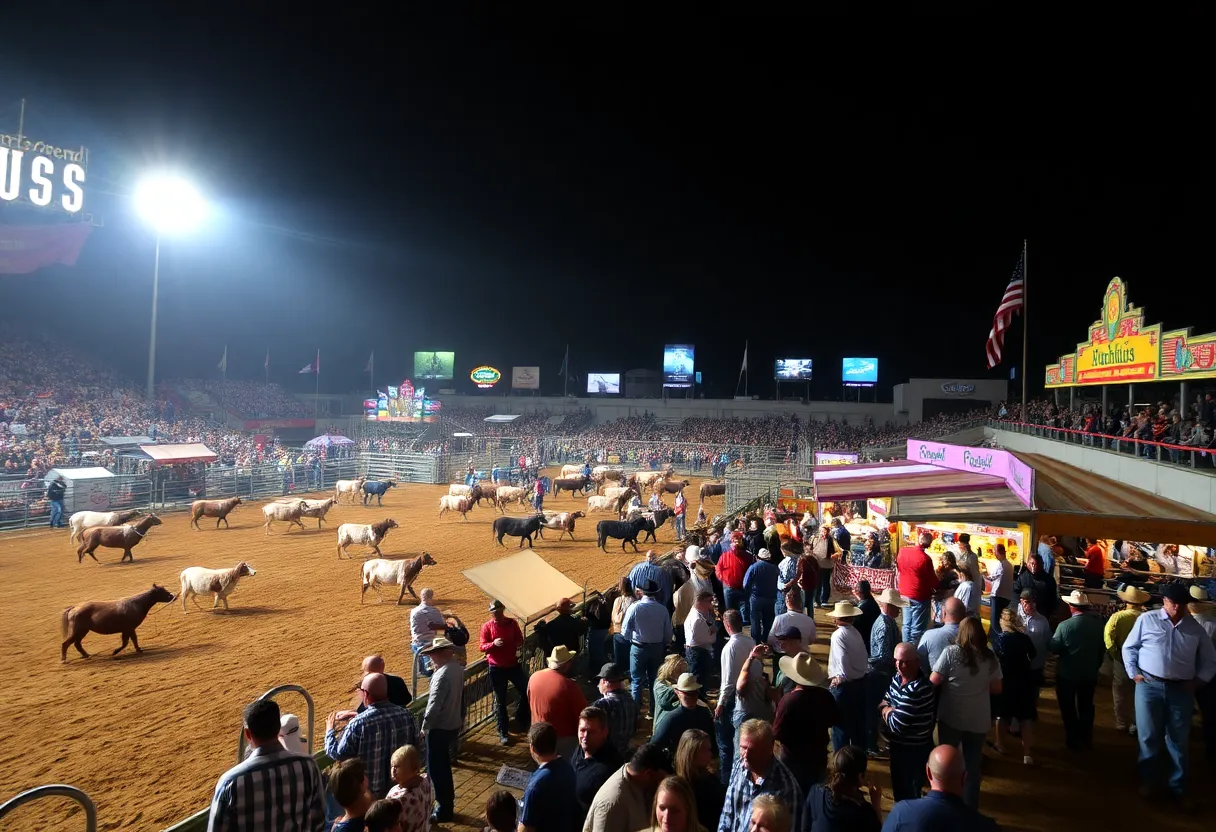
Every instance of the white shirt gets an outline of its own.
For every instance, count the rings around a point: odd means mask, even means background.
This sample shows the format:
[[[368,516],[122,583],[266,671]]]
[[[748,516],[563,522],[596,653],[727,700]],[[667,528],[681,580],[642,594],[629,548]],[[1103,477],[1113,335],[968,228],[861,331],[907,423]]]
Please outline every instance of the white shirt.
[[[414,644],[427,645],[433,642],[436,636],[434,628],[446,629],[446,622],[440,610],[436,607],[420,603],[410,612],[410,622],[411,638]]]
[[[1026,634],[1030,639],[1036,650],[1036,656],[1030,663],[1031,669],[1041,669],[1045,666],[1051,634],[1051,629],[1047,618],[1040,613],[1036,612],[1031,616],[1027,616],[1019,603],[1017,607],[1017,614]]]
[[[994,559],[989,567],[988,577],[992,585],[992,596],[1007,599],[1012,599],[1013,575],[1013,570],[1007,559]]]
[[[859,631],[853,625],[837,626],[831,637],[828,664],[828,677],[842,677],[847,681],[856,680],[864,677],[868,668],[868,649]]]
[[[686,645],[690,647],[705,648],[712,647],[716,636],[716,632],[704,615],[694,608],[689,613],[684,622],[684,628]]]
[[[735,684],[744,664],[756,644],[750,636],[743,633],[731,635],[721,652],[720,664],[721,682],[718,701],[722,702],[724,697],[729,697],[733,700],[735,688]]]
[[[960,600],[966,608],[969,615],[978,616],[980,607],[981,595],[981,591],[977,589],[975,582],[969,581],[960,581],[954,592],[954,597]]]
[[[802,639],[802,651],[810,653],[810,645],[816,640],[816,626],[814,620],[801,612],[788,611],[775,617],[767,642],[774,652],[780,653],[780,646],[775,634],[790,626],[797,628],[800,632]]]

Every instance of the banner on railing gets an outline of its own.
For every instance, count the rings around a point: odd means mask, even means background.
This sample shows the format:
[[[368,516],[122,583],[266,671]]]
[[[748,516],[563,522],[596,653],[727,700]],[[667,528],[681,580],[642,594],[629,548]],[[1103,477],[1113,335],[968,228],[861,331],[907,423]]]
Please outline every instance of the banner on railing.
[[[832,588],[837,591],[851,593],[860,581],[865,580],[869,582],[872,592],[876,595],[888,588],[897,588],[897,571],[893,569],[878,569],[837,563],[832,570],[831,577]]]

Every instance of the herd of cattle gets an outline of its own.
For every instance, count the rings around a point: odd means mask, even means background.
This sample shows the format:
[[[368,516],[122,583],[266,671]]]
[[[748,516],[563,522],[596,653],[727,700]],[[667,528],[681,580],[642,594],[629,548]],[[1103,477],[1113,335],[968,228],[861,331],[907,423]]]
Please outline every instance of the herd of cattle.
[[[655,533],[674,513],[664,506],[652,512],[630,507],[645,492],[680,494],[690,482],[673,478],[671,469],[630,473],[614,468],[596,467],[587,478],[581,466],[566,465],[550,487],[554,498],[567,491],[575,498],[587,495],[585,511],[532,511],[532,489],[494,483],[468,485],[452,484],[439,501],[439,518],[451,510],[467,522],[469,511],[485,502],[502,515],[495,517],[492,528],[496,545],[503,546],[503,537],[519,537],[519,547],[532,546],[534,537],[544,538],[544,530],[559,531],[558,539],[574,539],[576,521],[596,512],[613,513],[618,519],[600,521],[596,526],[597,545],[604,551],[607,539],[620,540],[623,552],[628,542],[638,552],[638,541],[657,540]],[[72,645],[87,658],[80,642],[88,632],[123,635],[122,651],[129,641],[140,651],[134,632],[154,604],[181,599],[183,611],[188,613],[187,600],[213,595],[212,609],[228,608],[228,598],[243,577],[255,576],[255,570],[243,561],[226,570],[192,566],[181,571],[178,596],[157,585],[139,595],[110,602],[89,602],[67,608],[63,614],[62,660],[66,661],[67,646]],[[362,562],[360,603],[370,588],[382,602],[380,587],[399,586],[397,604],[403,604],[406,591],[417,600],[413,585],[423,568],[437,563],[427,551],[414,558],[390,559],[381,557],[380,545],[398,522],[389,518],[370,524],[342,523],[337,530],[337,557],[351,557],[348,546],[366,546],[376,556]],[[80,511],[70,516],[70,542],[77,543],[78,563],[88,554],[97,563],[96,548],[122,549],[122,561],[134,561],[132,551],[153,527],[164,524],[159,516],[131,510],[110,512]],[[394,480],[369,480],[361,475],[358,479],[336,481],[333,495],[321,500],[284,497],[261,506],[266,536],[276,521],[305,530],[304,518],[315,519],[320,530],[329,511],[339,503],[353,505],[361,497],[365,507],[375,498],[379,506],[388,490],[398,486]],[[189,526],[201,532],[200,519],[216,519],[215,528],[229,528],[227,516],[243,502],[239,496],[223,500],[197,500],[191,504]],[[725,485],[705,482],[700,489],[700,500],[724,494]],[[527,515],[507,517],[507,510],[517,503]]]

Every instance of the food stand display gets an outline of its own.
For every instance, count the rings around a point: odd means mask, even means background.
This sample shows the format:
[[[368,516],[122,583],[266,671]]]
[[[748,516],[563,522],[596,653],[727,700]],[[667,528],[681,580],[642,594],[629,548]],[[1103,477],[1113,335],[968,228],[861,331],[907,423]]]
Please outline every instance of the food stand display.
[[[957,553],[956,543],[959,534],[966,533],[970,535],[970,544],[982,563],[994,561],[995,546],[999,543],[1005,545],[1007,558],[1014,565],[1021,565],[1026,543],[1030,538],[1030,528],[1028,524],[1020,523],[1009,526],[994,526],[970,523],[930,522],[909,523],[902,521],[899,525],[901,546],[916,546],[922,530],[930,532],[934,539],[929,551],[936,565],[940,565],[940,558],[948,549]]]

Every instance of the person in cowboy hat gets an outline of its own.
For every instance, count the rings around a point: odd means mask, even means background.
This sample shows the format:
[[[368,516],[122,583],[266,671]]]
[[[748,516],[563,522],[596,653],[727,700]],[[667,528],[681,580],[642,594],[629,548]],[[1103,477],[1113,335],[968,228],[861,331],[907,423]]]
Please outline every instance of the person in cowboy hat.
[[[1126,585],[1117,591],[1118,597],[1126,603],[1124,609],[1117,611],[1108,619],[1104,628],[1104,645],[1113,662],[1112,695],[1116,730],[1136,735],[1134,707],[1135,684],[1127,674],[1122,661],[1122,648],[1135,622],[1144,611],[1144,607],[1152,597],[1148,593],[1136,586]]]
[[[642,599],[629,607],[622,624],[622,633],[630,643],[630,662],[629,673],[633,698],[640,714],[643,701],[643,692],[648,691],[651,697],[651,717],[657,716],[657,706],[654,700],[654,683],[668,644],[672,642],[673,630],[670,612],[656,599],[661,587],[654,581],[649,579],[643,579],[634,586],[642,593]]]
[[[848,743],[864,746],[865,675],[868,668],[868,648],[853,622],[862,612],[849,601],[838,601],[830,614],[837,625],[831,636],[828,666],[831,691],[841,711],[841,724],[832,728],[833,752]]]
[[[627,676],[624,669],[614,663],[607,663],[602,666],[596,679],[600,697],[590,705],[604,711],[608,720],[610,740],[624,759],[628,756],[630,741],[635,733],[638,713],[637,706],[624,685]]]
[[[879,754],[878,739],[879,705],[886,694],[895,670],[895,649],[900,640],[901,632],[897,620],[904,602],[895,587],[888,587],[875,599],[880,613],[873,623],[870,632],[868,670],[866,676],[866,749],[873,758]]]
[[[685,731],[695,729],[704,731],[709,735],[711,755],[716,756],[717,750],[712,712],[701,699],[702,686],[693,673],[686,672],[681,674],[674,688],[681,706],[665,718],[658,732],[657,731],[650,742],[674,754]]]
[[[1190,585],[1189,594],[1191,599],[1188,603],[1188,610],[1193,618],[1203,626],[1206,632],[1216,641],[1216,617],[1213,613],[1213,608],[1209,598],[1209,591],[1198,585]]]
[[[564,645],[556,645],[546,659],[548,667],[531,675],[528,684],[528,699],[530,704],[531,720],[534,725],[541,722],[551,725],[557,733],[558,753],[569,761],[577,746],[578,715],[588,704],[579,686],[570,676],[577,654]]]
[[[1136,711],[1142,796],[1151,797],[1157,786],[1157,759],[1164,738],[1169,761],[1168,789],[1185,810],[1191,806],[1186,796],[1189,738],[1196,690],[1209,684],[1216,675],[1216,647],[1202,626],[1191,618],[1187,604],[1192,599],[1184,583],[1174,581],[1163,588],[1163,607],[1138,617],[1123,647],[1123,659],[1128,676],[1136,683]]]
[[[1199,688],[1196,694],[1196,703],[1201,711],[1206,758],[1210,761],[1216,761],[1216,684],[1208,683]],[[1193,619],[1199,623],[1213,640],[1216,641],[1216,618],[1213,614],[1213,606],[1209,601],[1209,592],[1200,586],[1192,585],[1189,590],[1192,600],[1188,603],[1187,608]]]
[[[1070,618],[1060,624],[1048,645],[1049,651],[1059,656],[1056,673],[1056,694],[1065,730],[1066,748],[1075,751],[1091,749],[1094,718],[1094,691],[1105,652],[1102,621],[1089,613],[1090,600],[1084,592],[1074,590],[1062,599],[1069,606]]]
[[[743,590],[748,599],[750,613],[752,638],[757,643],[764,643],[771,629],[775,615],[775,608],[779,573],[777,567],[773,565],[770,551],[766,548],[760,548],[757,553],[757,559],[745,572],[743,582]]]
[[[804,791],[808,791],[811,785],[822,781],[827,766],[827,747],[830,740],[830,729],[840,724],[840,711],[835,698],[825,686],[827,676],[821,667],[807,651],[780,657],[779,666],[783,677],[793,683],[794,688],[779,701],[773,725],[774,737],[780,744],[777,755],[793,774]]]
[[[426,742],[427,773],[431,781],[437,806],[431,816],[432,822],[439,823],[451,822],[454,816],[455,790],[451,765],[451,750],[463,723],[461,710],[463,683],[463,668],[455,659],[454,652],[455,644],[445,637],[439,636],[421,652],[430,658],[437,669],[431,680],[422,726]]]

